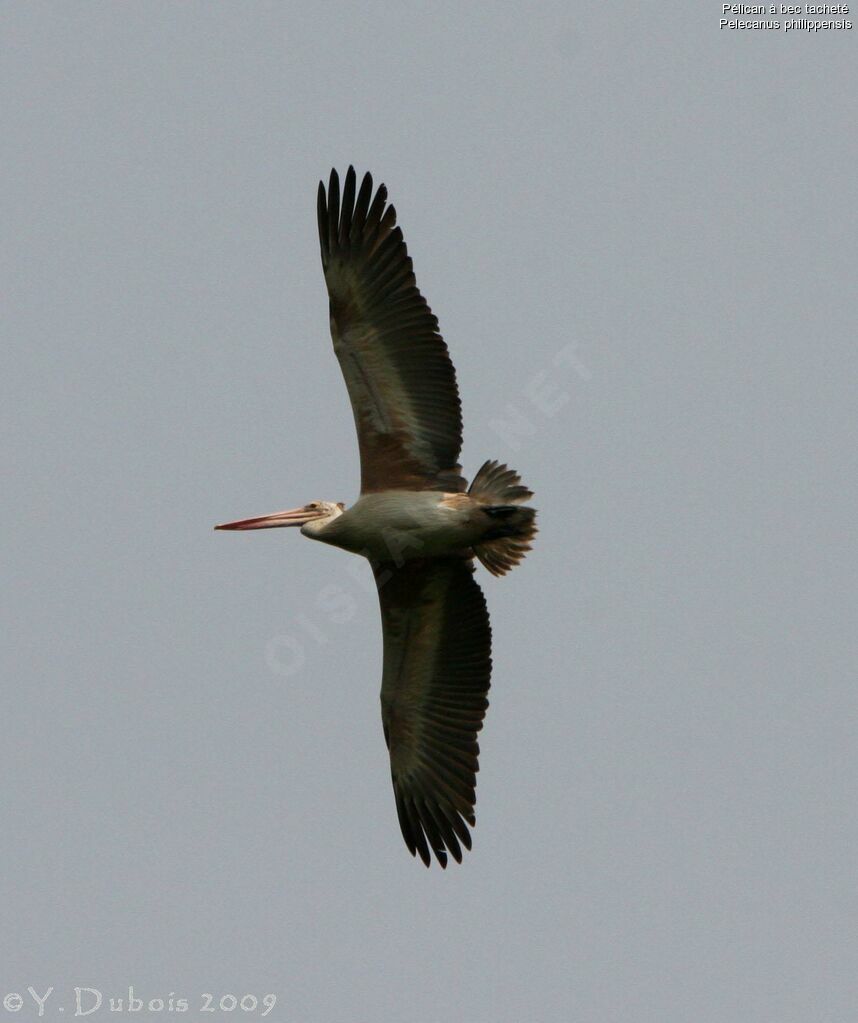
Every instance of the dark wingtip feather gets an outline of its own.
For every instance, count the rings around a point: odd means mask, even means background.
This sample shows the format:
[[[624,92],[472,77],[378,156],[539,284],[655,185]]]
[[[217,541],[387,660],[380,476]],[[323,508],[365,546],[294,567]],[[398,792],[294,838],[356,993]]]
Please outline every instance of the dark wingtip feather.
[[[367,233],[371,232],[379,224],[387,199],[387,190],[384,184],[380,184],[372,201],[367,214],[366,223]]]
[[[355,205],[354,214],[352,220],[352,240],[358,237],[362,231],[365,223],[370,202],[372,195],[372,188],[373,180],[371,175],[368,171],[364,176],[360,188]]]
[[[317,194],[317,218],[319,235],[323,264],[324,265],[329,254],[327,219],[327,214],[326,195],[324,183],[320,179]]]
[[[339,176],[335,168],[332,168],[329,182],[328,195],[328,243],[331,248],[336,244],[339,221],[340,203],[340,189]]]
[[[349,239],[354,203],[356,179],[354,168],[350,165],[346,174],[341,204],[341,211],[338,234],[338,243],[341,247],[346,246]]]

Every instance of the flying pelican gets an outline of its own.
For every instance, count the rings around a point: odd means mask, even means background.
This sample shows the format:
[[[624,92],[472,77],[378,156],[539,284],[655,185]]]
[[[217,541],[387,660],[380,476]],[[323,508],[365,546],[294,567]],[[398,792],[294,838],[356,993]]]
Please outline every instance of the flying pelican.
[[[357,191],[354,167],[348,167],[341,198],[338,173],[332,170],[327,191],[319,182],[317,211],[323,270],[329,296],[330,332],[352,405],[360,451],[361,493],[355,505],[316,500],[299,508],[218,525],[215,529],[236,530],[297,526],[303,535],[367,557],[372,566],[379,595],[383,633],[381,708],[399,824],[408,849],[429,867],[432,855],[445,868],[448,852],[461,863],[461,846],[471,849],[479,750],[477,738],[488,705],[491,665],[491,632],[485,599],[474,577],[474,556],[494,575],[503,575],[523,558],[536,531],[535,510],[522,504],[533,496],[514,471],[495,461],[485,461],[468,489],[458,461],[462,442],[462,417],[455,373],[435,317],[417,288],[406,246],[383,183],[373,195],[373,179],[368,172]]]

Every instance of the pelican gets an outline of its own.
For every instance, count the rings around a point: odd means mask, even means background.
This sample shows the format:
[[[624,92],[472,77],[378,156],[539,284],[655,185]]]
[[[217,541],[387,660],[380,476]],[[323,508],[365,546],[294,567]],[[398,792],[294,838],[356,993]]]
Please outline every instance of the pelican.
[[[477,739],[487,707],[491,668],[491,631],[485,599],[474,577],[476,557],[492,575],[503,575],[522,560],[536,531],[534,509],[523,504],[533,496],[514,471],[495,461],[484,462],[469,487],[461,474],[462,416],[454,369],[434,315],[418,289],[407,249],[384,183],[373,193],[373,178],[367,172],[357,190],[355,168],[349,167],[341,192],[337,170],[331,172],[327,191],[320,180],[317,206],[322,265],[329,298],[330,330],[353,410],[360,456],[361,484],[359,499],[348,509],[344,503],[318,500],[287,511],[220,524],[215,529],[235,531],[299,526],[302,535],[368,558],[379,596],[383,634],[381,709],[399,825],[408,849],[428,867],[433,856],[445,868],[449,854],[460,864],[463,847],[471,849],[479,750]]]

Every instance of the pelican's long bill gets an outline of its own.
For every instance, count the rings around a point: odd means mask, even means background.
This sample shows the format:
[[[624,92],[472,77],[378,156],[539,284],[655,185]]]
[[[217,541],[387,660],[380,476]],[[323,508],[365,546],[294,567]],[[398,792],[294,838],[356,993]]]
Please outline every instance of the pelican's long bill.
[[[215,525],[214,530],[242,530],[261,529],[292,526],[299,527],[310,521],[325,516],[326,510],[314,504],[257,517]]]

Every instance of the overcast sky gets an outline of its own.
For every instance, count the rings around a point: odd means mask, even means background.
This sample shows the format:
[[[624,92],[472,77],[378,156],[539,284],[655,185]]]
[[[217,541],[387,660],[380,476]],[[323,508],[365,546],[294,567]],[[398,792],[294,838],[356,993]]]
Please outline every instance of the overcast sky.
[[[44,1014],[73,1016],[75,985],[108,996],[187,997],[188,1017],[204,1019],[202,993],[278,997],[268,1019],[293,1023],[763,1023],[853,1023],[858,996],[856,845],[856,206],[858,31],[719,31],[720,3],[22,3],[2,4],[3,438],[2,964],[0,994],[23,993],[19,1019],[37,1017],[28,988],[55,988]],[[367,565],[290,531],[214,534],[213,523],[321,499],[354,501],[360,472],[350,406],[330,344],[314,217],[317,179],[351,163],[388,184],[419,278],[453,354],[464,404],[466,474],[490,457],[509,462],[536,492],[542,532],[525,563],[500,581],[479,572],[493,620],[495,669],[482,747],[474,850],[446,872],[413,861],[399,835],[379,714],[381,632]]]

